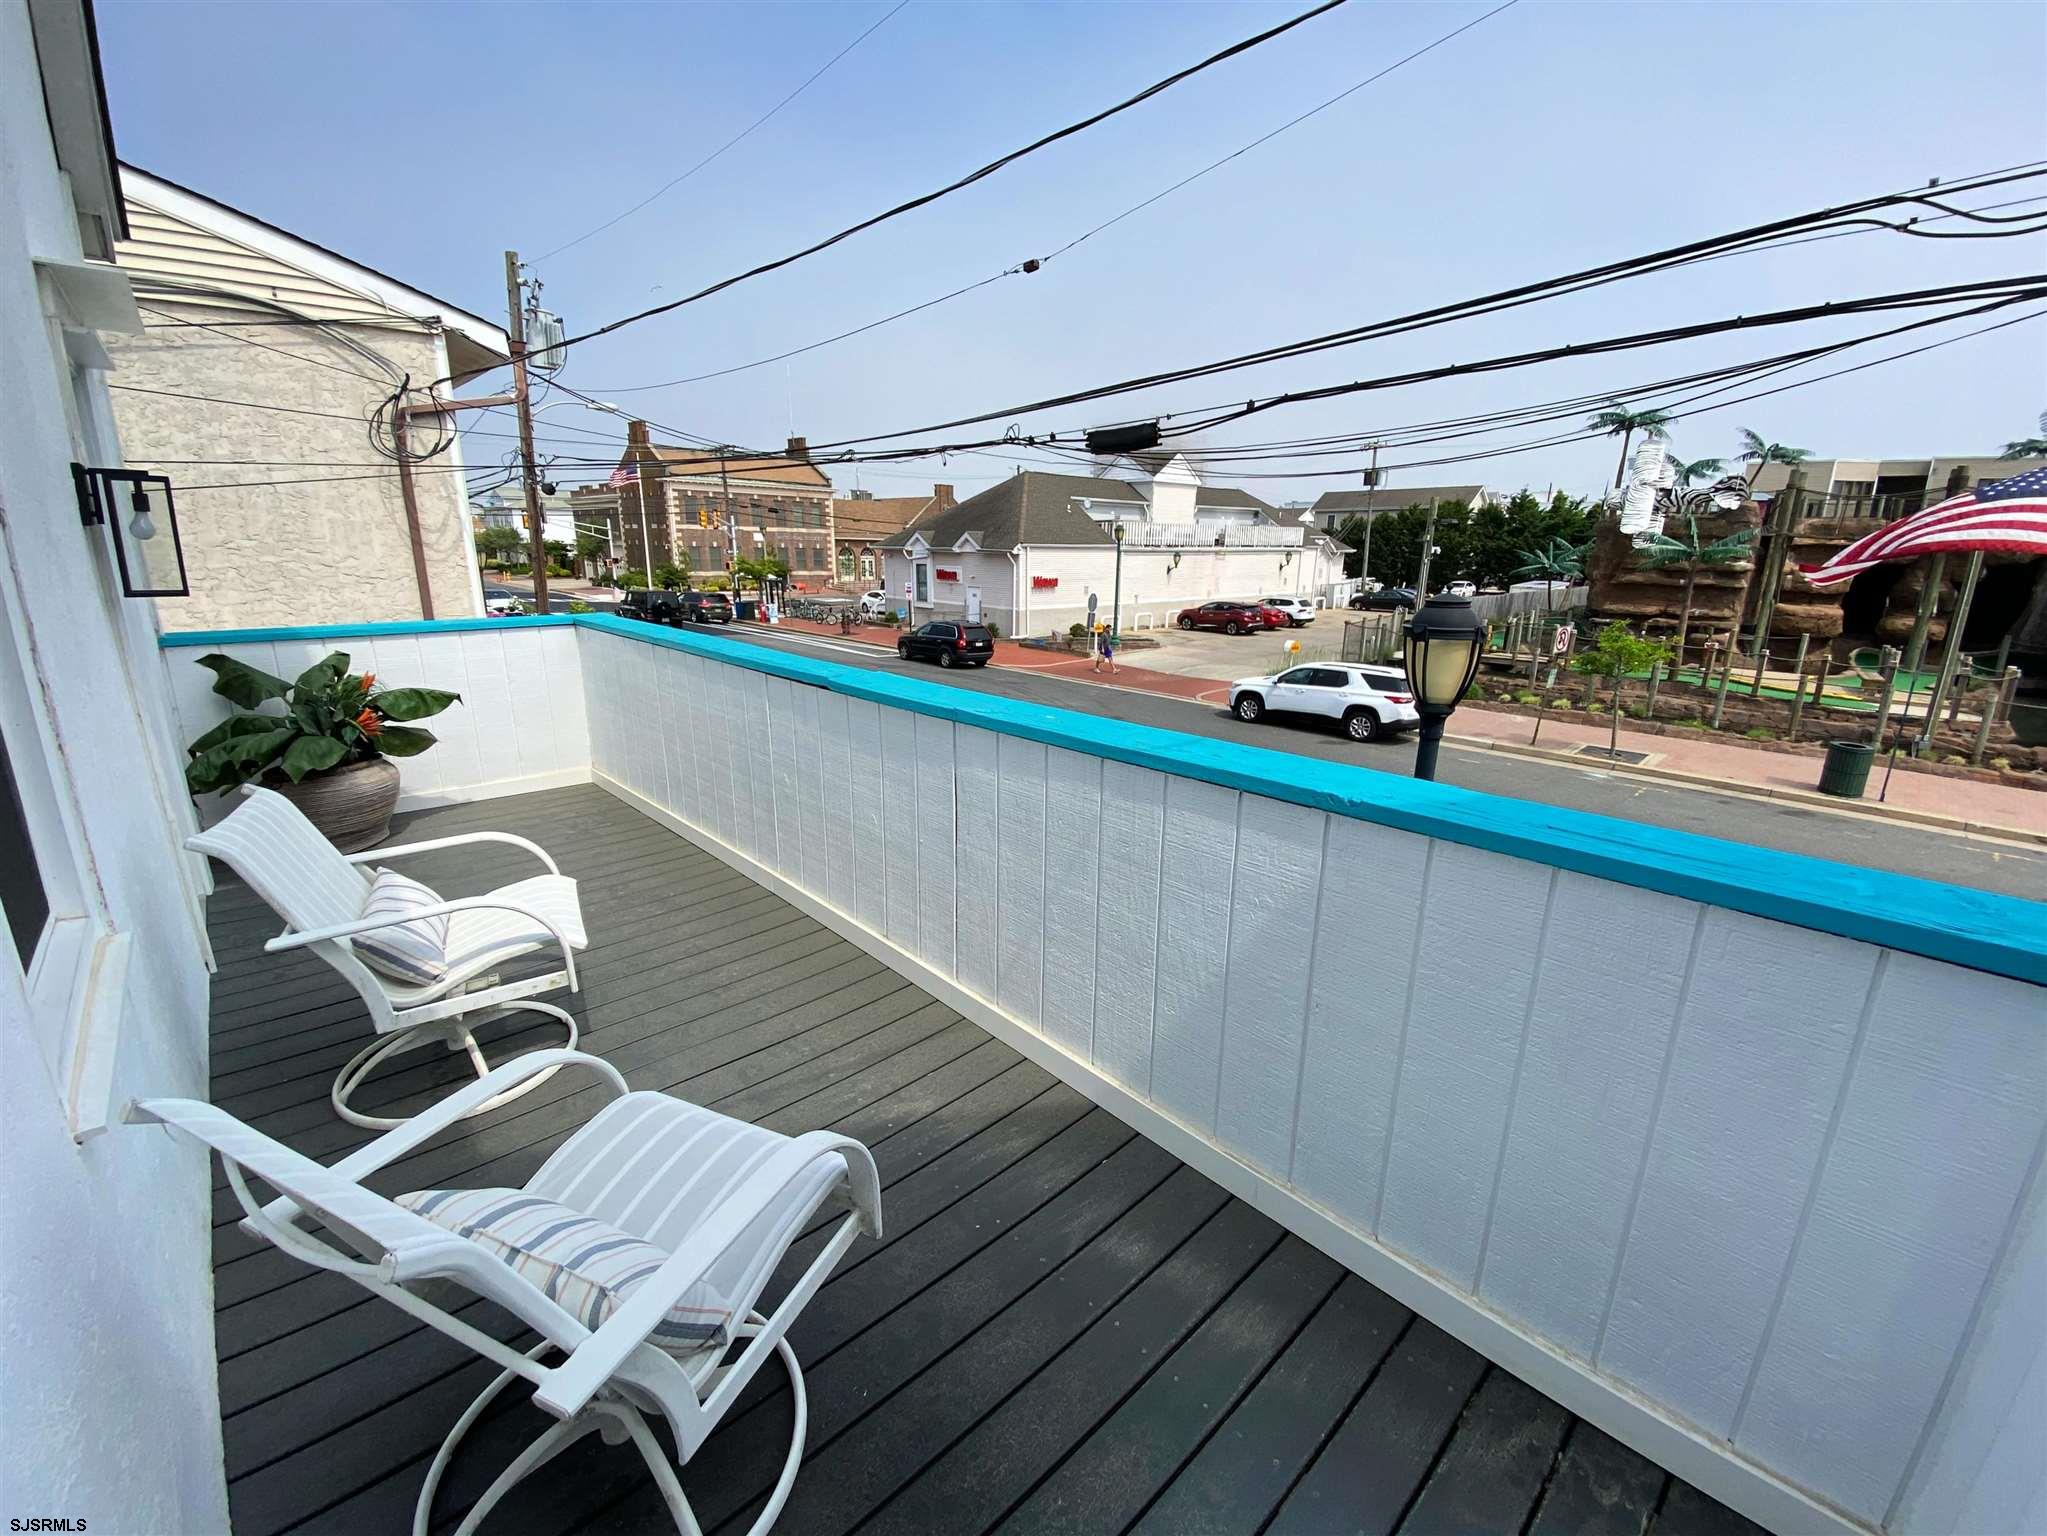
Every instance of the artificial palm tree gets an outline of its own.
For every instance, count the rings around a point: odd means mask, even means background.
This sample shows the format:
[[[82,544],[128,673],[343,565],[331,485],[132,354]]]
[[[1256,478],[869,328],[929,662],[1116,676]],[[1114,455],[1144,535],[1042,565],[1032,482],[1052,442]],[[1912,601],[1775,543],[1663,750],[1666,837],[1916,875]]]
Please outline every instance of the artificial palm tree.
[[[1742,528],[1715,540],[1704,542],[1698,532],[1696,516],[1685,514],[1686,538],[1673,537],[1666,529],[1639,550],[1642,565],[1658,569],[1681,565],[1686,568],[1686,579],[1681,602],[1680,622],[1675,644],[1678,665],[1682,665],[1683,649],[1688,633],[1697,576],[1701,569],[1731,564],[1747,555],[1754,536],[1754,529]]]
[[[1751,488],[1763,468],[1769,464],[1781,464],[1788,467],[1800,464],[1811,458],[1811,451],[1768,442],[1752,430],[1742,428],[1739,461],[1754,465],[1748,472],[1747,481]]]
[[[1681,488],[1689,488],[1696,479],[1719,475],[1724,471],[1726,463],[1725,459],[1708,457],[1693,461],[1669,460],[1669,466],[1675,477],[1675,484]]]
[[[2041,457],[2047,457],[2047,437],[2021,438],[2007,442],[2000,456],[2002,460],[2014,460]]]
[[[1647,440],[1663,440],[1668,438],[1668,425],[1672,419],[1668,412],[1654,409],[1635,411],[1616,401],[1587,421],[1588,428],[1610,436],[1619,435],[1623,440],[1614,485],[1618,488],[1625,472],[1632,436],[1639,430]]]
[[[1524,563],[1511,573],[1515,579],[1542,580],[1546,582],[1546,610],[1554,611],[1554,585],[1560,581],[1567,583],[1581,574],[1585,547],[1575,546],[1560,538],[1552,538],[1547,545],[1539,549],[1519,551],[1518,556]]]

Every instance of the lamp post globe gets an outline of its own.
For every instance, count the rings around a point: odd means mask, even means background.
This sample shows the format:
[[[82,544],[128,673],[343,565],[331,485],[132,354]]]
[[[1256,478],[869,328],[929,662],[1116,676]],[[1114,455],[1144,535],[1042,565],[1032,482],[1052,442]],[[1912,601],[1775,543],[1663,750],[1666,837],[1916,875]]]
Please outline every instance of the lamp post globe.
[[[1429,598],[1411,617],[1405,630],[1405,667],[1421,722],[1414,775],[1433,780],[1445,722],[1467,691],[1475,675],[1487,628],[1474,612],[1469,598],[1439,595]]]

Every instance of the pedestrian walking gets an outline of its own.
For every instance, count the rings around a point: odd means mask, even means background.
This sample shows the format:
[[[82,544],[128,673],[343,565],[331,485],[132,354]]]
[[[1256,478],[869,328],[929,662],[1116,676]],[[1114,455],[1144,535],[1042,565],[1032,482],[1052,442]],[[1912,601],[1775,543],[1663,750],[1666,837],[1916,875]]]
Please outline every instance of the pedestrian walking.
[[[1097,674],[1101,671],[1103,662],[1107,661],[1110,675],[1116,675],[1114,655],[1115,641],[1113,632],[1104,624],[1098,630],[1093,669]]]

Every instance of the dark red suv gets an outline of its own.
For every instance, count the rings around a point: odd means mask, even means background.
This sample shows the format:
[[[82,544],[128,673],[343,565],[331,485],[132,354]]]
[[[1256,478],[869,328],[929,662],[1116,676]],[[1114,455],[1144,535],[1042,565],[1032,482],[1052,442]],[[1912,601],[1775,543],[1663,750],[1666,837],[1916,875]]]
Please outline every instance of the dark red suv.
[[[1183,610],[1177,616],[1178,627],[1183,630],[1220,629],[1232,635],[1268,629],[1288,627],[1291,621],[1283,612],[1260,604],[1219,600]]]

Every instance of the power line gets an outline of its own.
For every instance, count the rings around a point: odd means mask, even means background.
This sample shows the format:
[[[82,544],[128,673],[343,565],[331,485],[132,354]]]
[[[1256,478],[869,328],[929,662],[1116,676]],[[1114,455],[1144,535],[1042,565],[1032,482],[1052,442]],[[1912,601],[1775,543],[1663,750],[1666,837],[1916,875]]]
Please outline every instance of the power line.
[[[172,324],[200,329],[229,340],[270,352],[294,361],[322,368],[377,385],[380,389],[391,383],[391,378],[380,379],[375,376],[242,336],[238,336],[209,324],[176,316],[148,305],[138,304],[138,309],[161,316]],[[394,368],[392,379],[397,376]]]
[[[711,380],[791,358],[864,333],[976,291],[1008,277],[1031,272],[1119,222],[1258,147],[1513,6],[1519,0],[1508,0],[1428,43],[1275,128],[1096,225],[1036,261],[1017,264],[992,275],[869,322],[804,345],[746,363],[659,383],[602,390],[607,394],[641,392]]]
[[[114,390],[275,412],[350,421],[360,425],[366,424],[368,417],[220,397],[134,386],[110,382],[107,387]]]
[[[1348,2],[1344,0],[1322,0],[1310,10],[1223,49],[1156,82],[1124,100],[1030,142],[945,185],[873,215],[797,251],[753,267],[680,298],[660,304],[565,339],[550,349],[558,353],[566,348],[699,301],[751,279],[772,272],[816,254],[866,230],[930,204],[985,179],[1013,163],[1128,110],[1202,72],[1272,40],[1301,25]]]
[[[717,149],[637,203],[612,218],[536,258],[536,264],[549,259],[612,227],[651,203],[719,158],[771,119],[874,32],[884,25],[907,5],[908,0],[899,0],[896,5],[847,44],[780,101]]]

